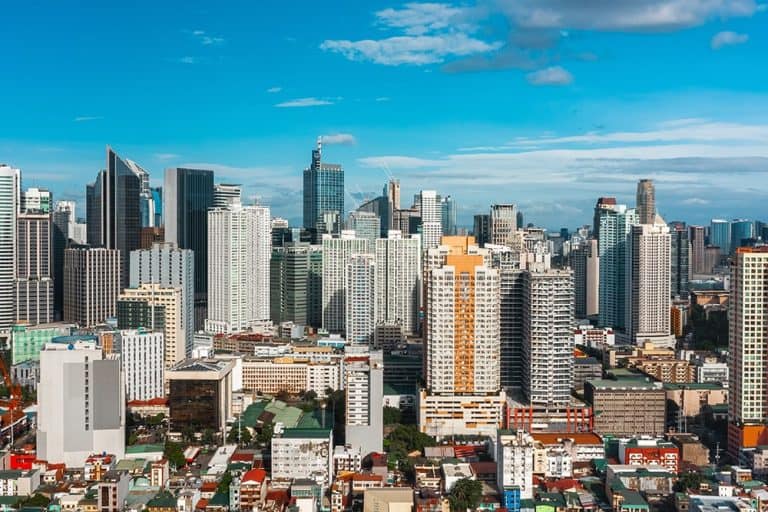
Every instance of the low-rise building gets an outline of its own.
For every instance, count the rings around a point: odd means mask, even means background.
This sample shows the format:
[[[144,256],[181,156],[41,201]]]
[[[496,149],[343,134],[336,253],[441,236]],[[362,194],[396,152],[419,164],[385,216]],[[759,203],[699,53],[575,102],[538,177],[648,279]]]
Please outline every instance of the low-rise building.
[[[667,496],[673,493],[673,487],[676,475],[667,469],[660,466],[650,465],[643,466],[629,465],[619,465],[609,464],[606,468],[606,492],[611,496],[612,490],[619,489],[627,489],[644,493],[648,495]]]
[[[413,490],[409,487],[404,488],[400,487],[387,487],[385,488],[372,488],[365,490],[363,512],[412,512],[414,504],[414,499]]]
[[[466,479],[474,480],[475,478],[470,466],[469,463],[461,462],[442,463],[442,470],[444,478],[444,493],[450,493],[454,486],[459,480]]]
[[[284,356],[270,359],[258,358],[245,358],[242,363],[243,379],[243,388],[251,391],[271,395],[284,391],[293,394],[298,394],[305,391],[313,391],[318,397],[323,398],[327,389],[339,389],[341,377],[339,359],[329,362],[315,362],[304,357]]]
[[[521,500],[532,498],[534,489],[533,484],[534,460],[535,440],[531,435],[521,430],[516,432],[505,430],[499,430],[496,439],[497,484],[502,496],[502,505],[510,511],[519,511],[521,506]]]
[[[594,416],[594,432],[601,434],[610,434],[618,436],[652,435],[657,436],[665,434],[666,408],[666,395],[661,383],[648,380],[623,378],[614,380],[602,379],[588,381],[585,385],[585,400],[592,405]]]
[[[280,434],[274,435],[271,442],[272,452],[272,480],[291,480],[297,478],[309,478],[313,480],[319,485],[326,488],[330,485],[333,467],[332,462],[333,446],[332,433],[331,429],[286,429]]]
[[[680,456],[679,449],[674,443],[662,439],[643,437],[639,438],[619,439],[619,460],[622,464],[646,466],[649,465],[656,465],[661,466],[677,474],[680,469]]]
[[[31,469],[29,470],[8,470],[0,471],[0,496],[32,496],[41,483],[41,474],[39,469]]]
[[[663,387],[669,404],[673,407],[669,412],[669,416],[675,420],[680,413],[686,417],[695,417],[703,413],[705,407],[719,405],[728,403],[728,390],[716,383],[693,383],[683,384],[665,383]]]
[[[244,511],[261,509],[260,508],[265,502],[267,487],[267,473],[262,469],[253,469],[243,474],[240,480],[239,489],[239,509]]]
[[[98,508],[100,512],[119,512],[123,509],[124,503],[129,491],[130,474],[126,473],[112,471],[107,473],[97,486],[97,494]]]

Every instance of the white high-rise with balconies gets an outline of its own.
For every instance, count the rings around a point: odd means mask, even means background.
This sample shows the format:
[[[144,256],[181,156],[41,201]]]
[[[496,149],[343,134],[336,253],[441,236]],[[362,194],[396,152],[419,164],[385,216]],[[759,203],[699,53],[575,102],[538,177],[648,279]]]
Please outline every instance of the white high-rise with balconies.
[[[118,337],[118,349],[125,379],[125,396],[127,401],[136,400],[147,400],[165,396],[164,385],[164,352],[165,344],[162,332],[156,332],[140,330],[120,330]]]
[[[442,221],[441,204],[440,199],[436,191],[432,190],[421,190],[419,197],[419,203],[421,219],[422,232],[423,250],[438,247],[442,236]]]
[[[517,212],[514,204],[493,204],[490,210],[490,244],[511,246],[513,242],[513,236],[517,230]]]
[[[233,204],[226,208],[215,208],[208,211],[208,315],[205,329],[214,332],[238,332],[247,330],[256,324],[270,320],[270,306],[269,301],[270,285],[271,229],[269,208],[261,206],[244,206]]]
[[[405,334],[415,334],[418,330],[418,318],[421,295],[421,241],[419,235],[403,238],[401,231],[389,230],[387,239],[377,239],[375,248],[376,262],[376,279],[375,283],[376,317],[378,324],[399,325]]]
[[[344,230],[338,238],[327,234],[322,237],[322,327],[333,333],[343,333],[347,330],[345,324],[346,316],[346,276],[348,259],[354,254],[369,254],[369,240],[357,238],[354,231]]]
[[[347,259],[345,279],[345,286],[346,294],[345,307],[346,311],[345,315],[346,341],[351,344],[357,344],[368,345],[372,344],[376,322],[375,293],[375,282],[376,270],[375,259],[372,254],[353,254]]]
[[[15,319],[15,298],[14,294],[15,270],[17,258],[17,230],[16,221],[19,208],[20,186],[20,171],[9,166],[0,164],[0,240],[3,240],[0,244],[0,331],[10,328]]]
[[[381,351],[374,351],[364,347],[347,346],[343,362],[343,377],[346,400],[345,431],[346,443],[364,456],[374,452],[378,453],[382,451],[383,429],[383,410],[381,405],[383,400],[383,355]]]

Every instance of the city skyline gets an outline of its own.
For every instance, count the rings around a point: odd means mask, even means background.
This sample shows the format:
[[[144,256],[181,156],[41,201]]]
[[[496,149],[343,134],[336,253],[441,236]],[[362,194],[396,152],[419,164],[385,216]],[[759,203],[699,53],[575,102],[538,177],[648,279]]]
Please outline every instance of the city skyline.
[[[660,6],[660,1],[616,2],[594,22],[590,14],[595,6],[568,7],[551,0],[538,5],[539,20],[521,13],[529,2],[512,0],[477,4],[375,2],[301,6],[303,18],[315,21],[299,25],[275,2],[215,12],[195,5],[181,12],[172,4],[148,8],[111,6],[90,12],[48,2],[41,18],[37,9],[14,5],[7,10],[10,51],[6,69],[15,79],[2,84],[5,117],[15,121],[0,131],[0,160],[23,171],[25,186],[50,186],[57,200],[77,199],[79,216],[84,217],[84,186],[103,166],[103,147],[108,144],[152,173],[152,185],[160,185],[165,167],[214,169],[219,180],[244,184],[244,199],[257,196],[277,215],[300,222],[301,174],[315,138],[322,134],[329,160],[345,166],[347,211],[352,209],[363,193],[376,193],[391,174],[401,180],[405,197],[425,188],[456,198],[458,225],[469,227],[473,213],[485,212],[489,203],[515,203],[535,224],[551,228],[588,222],[596,195],[616,196],[619,203],[631,203],[631,184],[643,176],[654,180],[659,189],[657,204],[664,219],[704,224],[712,217],[757,219],[766,194],[761,172],[768,169],[766,70],[754,65],[768,45],[764,6],[750,0],[705,3],[679,0],[658,16],[641,16]],[[108,37],[115,24],[129,30],[133,38]],[[51,90],[42,74],[57,76],[61,86]],[[106,15],[115,23],[95,23]],[[320,73],[322,81],[305,80]]]

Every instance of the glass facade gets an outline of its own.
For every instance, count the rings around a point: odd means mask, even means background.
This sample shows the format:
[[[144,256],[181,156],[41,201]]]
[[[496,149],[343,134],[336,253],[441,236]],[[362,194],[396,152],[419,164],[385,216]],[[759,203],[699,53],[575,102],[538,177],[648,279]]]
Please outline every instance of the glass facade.
[[[338,219],[344,214],[344,175],[341,165],[333,164],[326,164],[321,162],[321,147],[319,143],[317,148],[312,153],[312,162],[310,167],[304,170],[303,179],[303,224],[306,229],[315,230],[321,230],[327,232],[339,232],[338,222],[333,226],[328,226],[324,215],[328,213],[336,213]]]
[[[719,247],[722,254],[726,255],[730,253],[731,231],[730,233],[731,225],[727,220],[717,219],[712,219],[711,221],[709,237],[709,245],[711,245]]]
[[[747,241],[755,237],[754,222],[750,220],[737,219],[732,221],[731,228],[731,251],[735,251],[739,247],[748,245]]]
[[[170,386],[169,403],[171,428],[180,431],[185,428],[191,427],[198,431],[209,428],[215,431],[219,430],[221,419],[219,405],[220,401],[219,392],[219,382],[215,380],[170,380]]]

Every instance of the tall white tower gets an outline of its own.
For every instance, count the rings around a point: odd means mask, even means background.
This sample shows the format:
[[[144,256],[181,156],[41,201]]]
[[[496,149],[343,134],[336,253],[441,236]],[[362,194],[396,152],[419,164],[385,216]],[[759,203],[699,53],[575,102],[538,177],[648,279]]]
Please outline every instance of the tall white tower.
[[[418,318],[421,290],[421,249],[420,238],[417,234],[404,239],[400,231],[390,230],[387,238],[377,240],[375,249],[376,259],[376,318],[379,323],[394,325],[400,325],[406,334],[415,334],[418,330]]]
[[[512,243],[512,238],[517,230],[517,212],[514,204],[493,204],[490,210],[490,243],[498,245],[503,245],[510,246]]]
[[[346,312],[345,321],[347,341],[352,344],[370,345],[373,341],[374,330],[376,323],[376,315],[374,294],[375,290],[375,257],[370,254],[354,254],[347,259],[345,279],[346,299]]]
[[[356,238],[355,231],[343,230],[339,238],[334,238],[330,235],[323,235],[322,246],[322,318],[323,327],[332,333],[345,333],[346,305],[346,272],[348,259],[355,254],[369,254],[369,240]]]
[[[423,190],[420,194],[420,207],[422,231],[423,250],[438,247],[442,236],[442,226],[441,203],[436,191],[432,190]]]
[[[20,170],[6,165],[0,165],[0,240],[3,240],[0,244],[0,330],[10,328],[15,319],[15,309],[14,288],[17,244],[16,221],[19,208],[20,186]]]

